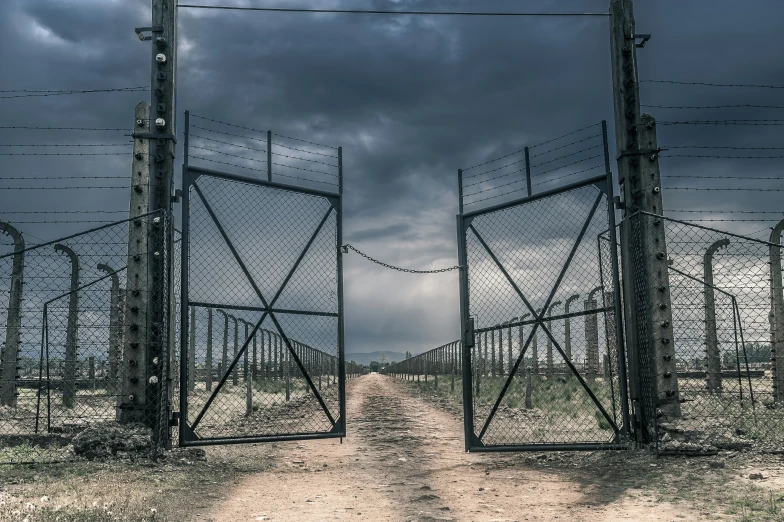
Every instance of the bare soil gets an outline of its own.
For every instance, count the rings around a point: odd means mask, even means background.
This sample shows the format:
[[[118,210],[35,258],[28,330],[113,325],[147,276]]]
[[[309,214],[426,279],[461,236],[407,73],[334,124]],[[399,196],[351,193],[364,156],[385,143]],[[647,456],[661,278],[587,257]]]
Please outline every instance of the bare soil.
[[[34,466],[0,466],[0,520],[37,522],[62,521],[319,521],[323,520],[392,521],[616,521],[690,521],[701,520],[784,521],[784,469],[781,456],[727,450],[716,456],[695,458],[671,457],[656,459],[644,451],[578,452],[574,453],[468,454],[464,451],[461,413],[454,398],[423,393],[421,387],[373,374],[347,382],[349,437],[342,441],[332,440],[207,447],[205,460],[193,450],[170,452],[162,462],[138,461],[75,462]]]
[[[350,382],[348,398],[349,437],[342,441],[313,441],[277,444],[277,465],[268,471],[247,477],[226,493],[228,498],[196,520],[225,521],[251,520],[286,521],[319,520],[470,521],[609,520],[715,520],[721,516],[713,507],[707,510],[667,501],[654,490],[625,483],[621,468],[597,470],[596,477],[576,470],[572,463],[546,456],[464,453],[461,419],[415,394],[404,384],[373,373]],[[644,467],[636,472],[648,473],[653,459],[643,458]]]

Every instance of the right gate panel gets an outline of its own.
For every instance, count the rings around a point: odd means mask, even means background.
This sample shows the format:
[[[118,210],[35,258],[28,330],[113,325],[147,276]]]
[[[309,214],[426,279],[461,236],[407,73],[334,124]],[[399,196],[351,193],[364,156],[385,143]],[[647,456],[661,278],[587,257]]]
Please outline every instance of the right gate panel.
[[[466,449],[473,451],[491,451],[539,449],[581,449],[623,447],[628,429],[625,364],[620,312],[616,243],[608,240],[608,232],[615,229],[614,216],[609,212],[612,199],[610,176],[602,176],[559,189],[457,217],[461,270],[461,311],[463,328]]]

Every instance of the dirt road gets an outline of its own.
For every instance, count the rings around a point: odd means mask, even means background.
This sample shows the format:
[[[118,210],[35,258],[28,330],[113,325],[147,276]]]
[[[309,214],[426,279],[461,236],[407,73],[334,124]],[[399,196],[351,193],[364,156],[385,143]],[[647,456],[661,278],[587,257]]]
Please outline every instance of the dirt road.
[[[462,435],[462,420],[413,395],[405,385],[383,376],[371,374],[350,382],[348,388],[349,437],[340,444],[337,440],[282,443],[277,445],[278,464],[274,469],[247,477],[225,493],[226,498],[197,520],[232,521],[321,521],[326,520],[461,521],[574,520],[578,521],[643,520],[712,520],[665,502],[654,502],[651,497],[639,492],[607,499],[606,495],[597,494],[595,485],[562,472],[543,470],[521,464],[519,455],[465,454]]]

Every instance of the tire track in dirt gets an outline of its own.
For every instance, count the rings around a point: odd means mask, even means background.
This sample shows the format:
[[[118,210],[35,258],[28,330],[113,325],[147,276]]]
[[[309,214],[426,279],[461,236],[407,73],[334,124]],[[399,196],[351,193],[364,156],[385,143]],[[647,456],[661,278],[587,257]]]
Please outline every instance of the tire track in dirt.
[[[230,521],[329,521],[333,520],[406,521],[485,521],[489,522],[563,520],[586,521],[635,520],[700,520],[686,510],[661,502],[652,510],[648,499],[617,499],[611,503],[596,501],[591,484],[582,483],[566,474],[531,468],[513,463],[514,455],[464,453],[461,419],[412,394],[405,384],[373,373],[348,382],[348,438],[343,441],[329,440],[279,443],[275,445],[276,467],[269,471],[249,476],[224,491],[225,495],[209,514],[193,520]]]

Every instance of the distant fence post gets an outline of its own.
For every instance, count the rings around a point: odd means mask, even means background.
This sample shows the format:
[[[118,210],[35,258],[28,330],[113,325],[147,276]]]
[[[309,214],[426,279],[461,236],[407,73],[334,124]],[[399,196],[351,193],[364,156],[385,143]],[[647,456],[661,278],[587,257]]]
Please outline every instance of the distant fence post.
[[[56,251],[63,252],[69,257],[71,268],[71,274],[69,298],[69,304],[66,336],[64,377],[62,402],[64,407],[69,408],[73,407],[75,403],[76,393],[77,347],[78,325],[78,298],[79,262],[78,257],[74,251],[68,246],[59,243],[54,246]]]
[[[11,277],[5,343],[0,354],[0,406],[16,407],[17,362],[19,358],[21,327],[22,297],[25,243],[22,234],[16,228],[5,222],[0,221],[0,230],[9,235],[14,240],[14,252]]]
[[[713,255],[721,248],[727,247],[729,243],[727,237],[713,242],[707,249],[703,258],[703,271],[705,306],[705,331],[706,353],[706,366],[707,388],[709,393],[718,393],[722,390],[721,365],[721,360],[717,337],[713,269]]]

